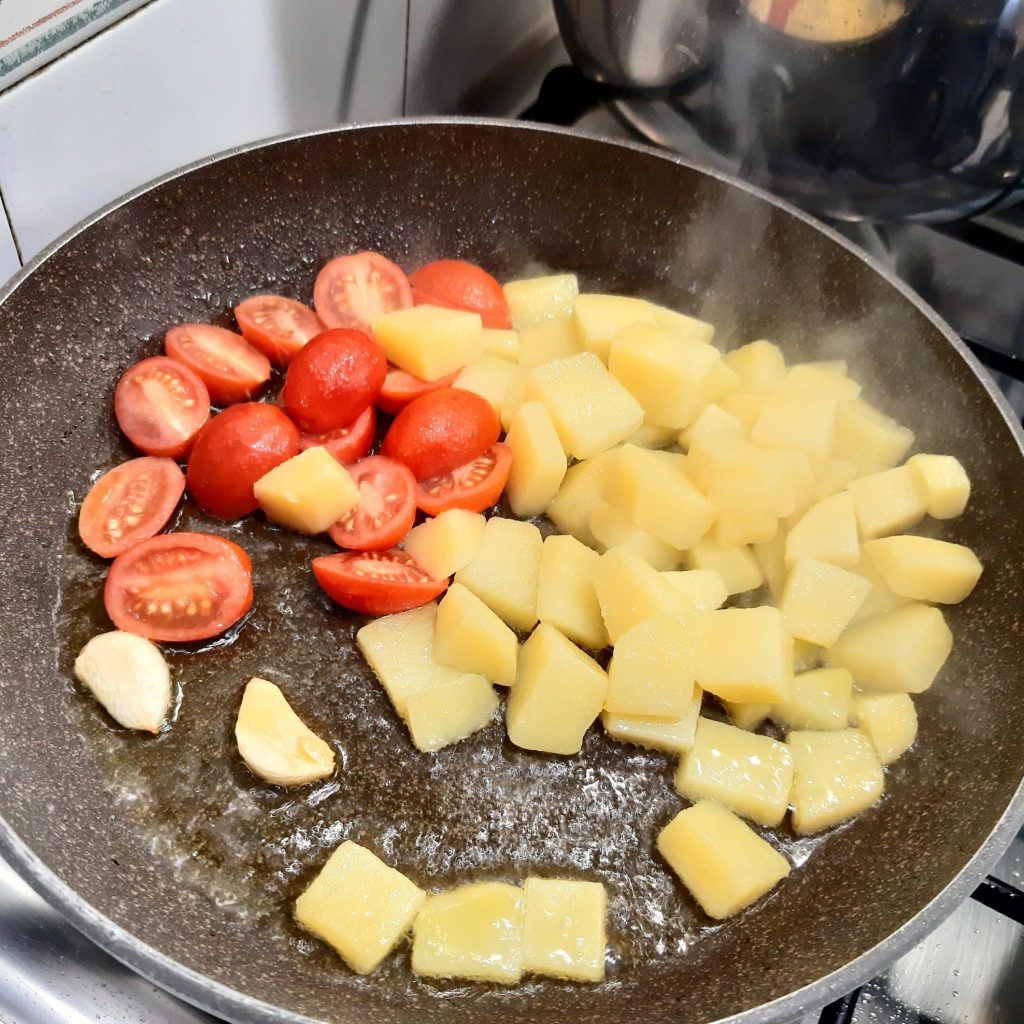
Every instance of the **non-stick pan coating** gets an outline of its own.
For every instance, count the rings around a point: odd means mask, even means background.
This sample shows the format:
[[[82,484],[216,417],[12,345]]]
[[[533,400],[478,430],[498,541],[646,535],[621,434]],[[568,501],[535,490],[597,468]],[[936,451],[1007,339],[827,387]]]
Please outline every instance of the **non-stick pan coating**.
[[[1024,479],[1019,440],[976,374],[932,318],[860,258],[801,218],[747,191],[640,148],[522,127],[466,122],[397,124],[301,137],[241,152],[175,177],[107,214],[50,254],[0,305],[0,348],[3,451],[0,664],[0,814],[41,864],[6,834],[8,854],[97,938],[160,980],[235,1017],[259,1018],[264,1011],[198,977],[288,1011],[330,1021],[710,1021],[764,1005],[846,966],[901,928],[904,946],[930,922],[903,928],[959,874],[1005,814],[1024,770],[1021,634]],[[472,259],[504,279],[539,266],[578,271],[583,287],[643,295],[714,320],[725,347],[766,335],[795,357],[846,357],[872,400],[916,430],[919,450],[951,452],[966,464],[975,488],[967,515],[943,527],[942,535],[974,546],[987,567],[981,585],[965,606],[949,609],[955,651],[935,688],[918,702],[922,726],[917,747],[889,771],[884,802],[820,845],[780,839],[791,858],[808,860],[764,905],[718,928],[709,928],[652,850],[654,833],[679,807],[666,757],[606,741],[595,728],[579,758],[544,757],[511,748],[500,724],[433,757],[415,751],[351,644],[358,620],[330,606],[303,564],[327,547],[250,521],[234,532],[254,557],[257,603],[233,646],[171,658],[183,695],[176,724],[159,740],[118,732],[72,681],[68,667],[83,639],[107,626],[97,601],[103,566],[74,540],[73,516],[94,472],[128,455],[109,414],[114,382],[129,363],[158,349],[163,330],[180,321],[228,323],[231,304],[256,291],[276,291],[308,301],[317,267],[336,253],[381,250],[408,269],[437,255]],[[537,981],[512,990],[413,981],[404,951],[364,981],[290,924],[287,904],[344,835],[364,842],[423,884],[441,886],[480,876],[518,881],[530,872],[602,878],[612,894],[612,961],[607,984],[591,987]],[[343,753],[331,785],[295,794],[256,786],[237,760],[230,734],[241,688],[252,673],[279,681],[303,714]],[[833,982],[848,987],[878,963],[868,958]],[[81,901],[136,938],[109,929]],[[79,895],[54,887],[42,864]],[[206,522],[186,507],[182,523]]]

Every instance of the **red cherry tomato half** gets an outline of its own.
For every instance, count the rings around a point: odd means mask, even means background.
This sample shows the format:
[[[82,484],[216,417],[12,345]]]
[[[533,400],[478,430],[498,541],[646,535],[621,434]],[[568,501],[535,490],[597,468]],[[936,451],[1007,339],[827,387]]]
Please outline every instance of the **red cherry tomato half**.
[[[115,627],[156,641],[179,642],[198,640],[216,636],[239,620],[252,605],[251,561],[238,545],[217,536],[199,533],[170,533],[145,540],[118,557],[111,565],[104,589],[104,604]]]
[[[119,380],[114,397],[115,415],[120,428],[134,446],[149,455],[179,459],[188,452],[196,435],[210,415],[210,398],[205,384],[195,372],[182,363],[164,356],[157,356],[140,361],[129,368]]]
[[[415,494],[416,482],[411,472],[400,462],[379,455],[367,457],[347,468],[359,489],[361,497],[359,504],[349,511],[329,531],[330,538],[340,547],[362,551],[388,549],[401,541],[412,527],[416,512]]]
[[[372,320],[380,314],[412,306],[412,299],[408,279],[400,268],[385,257],[375,252],[362,252],[357,254],[338,257],[327,263],[320,271],[314,285],[314,308],[327,328],[353,328],[370,332]]]
[[[417,487],[416,501],[418,507],[428,515],[435,516],[448,509],[459,508],[480,513],[495,504],[499,499],[507,481],[511,465],[511,453],[505,444],[497,443],[482,455],[448,474],[435,478],[421,481]]]
[[[479,313],[485,328],[507,329],[512,325],[508,306],[501,286],[497,280],[477,265],[463,260],[437,260],[424,265],[410,275],[409,280],[418,304],[421,295],[427,303]]]
[[[369,615],[385,615],[407,610],[425,604],[441,594],[447,588],[448,579],[434,580],[406,553],[397,548],[384,551],[347,551],[314,559],[312,563],[313,572],[320,586],[337,603],[351,610]]]
[[[351,425],[321,434],[302,434],[300,438],[300,447],[302,451],[312,447],[324,447],[336,460],[344,465],[352,463],[366,455],[372,444],[374,435],[376,418],[373,406],[369,406]]]
[[[293,422],[276,406],[265,403],[244,403],[225,410],[211,419],[196,438],[186,471],[187,489],[203,509],[220,518],[236,519],[255,510],[257,505],[253,490],[254,483],[273,468],[297,454],[300,449],[300,434]]]
[[[203,379],[213,404],[223,406],[249,399],[269,379],[271,371],[269,360],[240,335],[226,329],[204,324],[185,324],[169,329],[165,336],[165,350],[167,355],[187,365]]]
[[[305,305],[289,298],[268,294],[250,297],[234,307],[234,315],[244,338],[267,357],[273,363],[286,366],[293,356],[310,340],[325,329],[319,317]]]
[[[172,459],[140,457],[116,466],[97,479],[83,501],[78,518],[79,536],[89,549],[104,558],[116,557],[136,544],[157,534],[166,526],[184,490],[186,477]]]
[[[431,382],[421,380],[405,371],[391,367],[388,371],[376,401],[378,408],[383,412],[394,415],[416,398],[429,392],[449,387],[458,374],[454,373]]]
[[[335,329],[324,332],[309,343],[294,357],[288,369],[281,395],[281,401],[286,413],[307,433],[323,433],[349,425],[373,403],[385,379],[387,366],[384,355],[371,338],[360,330]]]
[[[429,392],[412,401],[399,412],[383,440],[382,453],[405,463],[420,480],[444,475],[481,455],[497,441],[500,433],[500,423],[491,405],[477,394],[459,389],[447,388]]]

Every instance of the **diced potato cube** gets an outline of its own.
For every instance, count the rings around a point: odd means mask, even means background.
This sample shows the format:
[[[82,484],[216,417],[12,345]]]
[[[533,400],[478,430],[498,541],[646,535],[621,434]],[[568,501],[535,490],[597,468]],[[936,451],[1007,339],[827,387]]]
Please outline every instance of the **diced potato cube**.
[[[946,455],[919,454],[910,458],[907,463],[913,480],[923,497],[928,515],[940,519],[954,518],[963,513],[970,495],[970,481],[962,465],[955,457]]]
[[[574,642],[591,650],[601,650],[609,641],[593,581],[601,557],[596,552],[569,535],[554,535],[544,538],[538,580],[537,612],[540,622],[548,622]]]
[[[710,439],[724,440],[745,438],[744,424],[736,417],[715,403],[711,403],[704,408],[693,422],[679,434],[679,445],[688,448],[695,443],[699,444]]]
[[[489,328],[483,328],[481,336],[481,349],[482,355],[502,358],[512,362],[517,362],[519,357],[519,336],[518,331]]]
[[[531,523],[494,517],[486,521],[482,541],[475,557],[455,574],[455,580],[469,589],[514,629],[525,631],[531,629],[537,620],[536,607],[538,578],[542,541],[539,530]]]
[[[644,300],[625,296],[601,294],[579,294],[574,302],[573,315],[578,337],[584,349],[598,357],[603,363],[607,363],[612,340],[627,327],[636,324],[654,325],[653,308]]]
[[[712,533],[714,540],[725,549],[770,542],[775,536],[778,530],[778,518],[770,515],[754,516],[747,516],[730,513],[720,513],[716,519]]]
[[[714,519],[715,509],[685,475],[685,456],[650,451],[630,445],[623,445],[610,471],[606,491],[606,500],[625,514],[632,523],[674,548],[683,549],[693,546],[706,534]]]
[[[794,776],[792,795],[794,829],[800,836],[820,832],[850,818],[872,806],[881,797],[884,787],[884,776],[881,762],[867,736],[857,730],[845,729],[834,731],[796,731],[789,734],[786,742],[793,754]]]
[[[643,409],[623,386],[610,374],[598,358],[589,352],[553,361],[531,371],[527,380],[526,399],[542,401],[546,406],[566,452],[578,459],[587,459],[612,447],[631,435],[643,422]]]
[[[571,314],[573,305],[578,293],[578,281],[574,274],[560,274],[518,280],[505,283],[503,290],[514,327],[520,329],[529,324]]]
[[[729,396],[740,389],[740,380],[737,374],[732,370],[719,358],[709,372],[702,389],[704,393],[702,404],[725,402]]]
[[[435,655],[441,663],[471,674],[478,674],[499,685],[510,686],[514,684],[517,670],[518,642],[515,634],[483,601],[461,584],[455,583],[450,586],[438,605],[435,628]]]
[[[876,616],[910,604],[910,599],[894,594],[867,559],[863,557],[856,565],[851,567],[851,571],[864,578],[871,584],[871,590],[851,621],[851,625],[865,621]]]
[[[470,562],[476,555],[483,538],[485,520],[482,515],[463,509],[449,509],[413,528],[406,537],[402,546],[418,565],[435,579],[447,578]]]
[[[784,452],[761,449],[743,440],[719,445],[704,468],[699,483],[710,501],[719,513],[756,519],[777,518],[790,515],[795,508],[794,467]],[[806,466],[809,479],[811,470]]]
[[[766,395],[756,394],[737,391],[722,398],[721,409],[740,423],[743,436],[749,438],[757,421],[763,411]]]
[[[765,448],[787,448],[805,452],[813,460],[822,461],[832,453],[835,428],[837,401],[829,396],[803,393],[794,395],[768,395],[750,436],[754,443]]]
[[[521,648],[517,681],[508,696],[506,711],[506,723],[510,741],[521,748],[565,755],[575,754],[580,751],[585,733],[602,709],[608,688],[608,676],[594,660],[584,653],[550,624],[540,623]]]
[[[858,469],[854,463],[835,459],[828,459],[817,475],[813,497],[817,500],[822,500],[846,489],[848,485],[858,474]]]
[[[590,529],[589,523],[594,502],[603,496],[606,479],[617,453],[613,450],[578,463],[568,469],[558,493],[547,509],[547,517],[564,533],[569,534],[588,546],[596,548],[599,544]]]
[[[833,452],[834,458],[855,463],[859,475],[871,474],[896,466],[903,458],[914,442],[913,432],[897,423],[862,399],[858,398],[852,401],[840,403],[836,416],[836,425]]]
[[[794,639],[794,672],[801,673],[819,667],[821,662],[822,650],[819,646],[800,639]]]
[[[534,323],[523,327],[519,336],[519,365],[528,370],[555,360],[580,353],[583,349],[577,333],[575,320],[569,315]]]
[[[680,430],[692,421],[703,404],[708,375],[720,360],[720,354],[713,346],[695,342],[682,342],[653,326],[646,324],[637,324],[619,333],[611,344],[608,357],[608,368],[643,407],[645,423],[674,428]]]
[[[466,885],[428,897],[415,918],[412,954],[412,968],[415,974],[428,977],[459,978],[508,984],[518,983],[522,975],[524,900],[523,889],[503,883],[485,882]]]
[[[483,355],[459,371],[451,387],[472,392],[485,399],[492,407],[499,418],[508,396],[517,386],[521,387],[525,372],[521,367],[500,357]]]
[[[695,671],[700,632],[699,614],[691,617],[676,616],[645,619],[622,634],[616,641],[613,656],[608,667],[609,686],[604,708],[614,714],[678,721],[693,705]]]
[[[625,514],[603,499],[596,499],[593,504],[589,520],[590,532],[599,550],[609,550],[620,547],[631,550],[655,570],[669,570],[678,565],[682,556],[678,550],[632,523]]]
[[[404,717],[409,699],[418,693],[445,685],[461,678],[464,673],[439,663],[435,653],[435,633],[437,604],[432,603],[407,611],[374,619],[356,633],[357,645],[387,693],[397,712]]]
[[[724,362],[739,375],[742,392],[766,395],[775,389],[784,377],[786,370],[784,357],[779,347],[766,340],[757,340],[727,353],[723,358]]]
[[[762,702],[746,702],[742,703],[729,701],[721,701],[723,706],[732,721],[738,728],[754,732],[768,717],[772,709],[773,704]]]
[[[721,920],[732,916],[753,903],[789,874],[790,866],[786,859],[739,818],[727,809],[710,801],[702,801],[678,813],[658,835],[657,846],[660,853],[706,913],[714,919]]]
[[[545,511],[557,493],[567,470],[567,458],[546,408],[541,402],[530,402],[521,404],[512,420],[505,441],[513,456],[506,492],[511,508],[516,515],[526,517],[539,515]]]
[[[773,539],[765,543],[755,544],[752,550],[774,604],[780,603],[788,577],[788,570],[785,563],[784,554],[788,535],[784,528],[780,528]]]
[[[774,705],[771,713],[772,719],[785,729],[825,730],[846,728],[849,723],[853,682],[852,677],[847,670],[840,668],[822,668],[795,675],[791,700]]]
[[[792,692],[793,667],[792,638],[786,630],[781,613],[770,605],[752,608],[727,608],[705,613],[701,621],[701,641],[698,655],[696,679],[701,686],[723,700],[734,702],[759,702],[778,703],[789,699]]]
[[[526,390],[528,374],[524,374],[513,381],[507,391],[499,414],[502,430],[507,432],[516,412],[526,399]]]
[[[390,362],[422,380],[433,381],[450,374],[476,361],[482,354],[482,324],[479,314],[428,305],[421,305],[377,315],[372,322],[374,339]]]
[[[713,340],[715,333],[715,327],[710,323],[666,307],[649,303],[655,325],[662,330],[669,332],[676,339],[685,342],[692,342],[710,344]]]
[[[779,449],[772,452],[788,478],[789,492],[792,496],[792,512],[790,516],[790,522],[804,513],[816,501],[817,481],[816,471],[806,453],[787,449]]]
[[[712,538],[706,537],[683,554],[684,561],[688,568],[712,570],[719,574],[730,595],[744,592],[758,588],[764,581],[761,570],[751,549],[747,547],[738,547],[726,548],[717,544]]]
[[[792,566],[799,558],[812,558],[842,567],[850,567],[858,563],[860,555],[857,524],[852,497],[847,492],[841,492],[823,500],[812,506],[788,532],[785,550],[785,561],[787,566]]]
[[[792,366],[779,383],[774,393],[780,395],[815,394],[827,396],[840,401],[851,401],[857,398],[861,391],[861,385],[846,375],[845,363],[839,362],[840,373],[831,372],[820,365],[805,363]]]
[[[852,480],[848,486],[848,491],[852,498],[860,532],[861,538],[866,540],[904,531],[919,522],[924,516],[926,509],[924,500],[915,485],[910,471],[905,465]]]
[[[670,428],[656,426],[648,424],[644,424],[626,440],[627,444],[650,449],[661,449],[676,443],[678,432]]]
[[[904,535],[867,541],[864,545],[865,555],[890,589],[896,594],[916,600],[948,604],[960,603],[974,590],[983,570],[982,564],[973,551],[966,546],[925,537]]]
[[[661,574],[628,548],[618,547],[608,550],[601,558],[594,571],[593,580],[597,597],[608,634],[614,645],[630,629],[647,619],[691,612],[691,607],[684,595]]]
[[[299,924],[331,945],[353,970],[362,975],[372,972],[408,931],[426,898],[426,893],[398,871],[388,866],[367,849],[351,841],[346,841],[335,850],[317,876],[295,903],[295,917]]]
[[[720,574],[711,570],[676,570],[664,572],[663,577],[679,591],[694,611],[709,611],[721,607],[729,596]]]
[[[906,693],[885,694],[859,693],[854,695],[852,702],[852,717],[855,724],[870,740],[884,765],[894,762],[913,745],[917,735],[918,721],[912,698]]]
[[[602,714],[602,721],[605,731],[612,739],[650,748],[678,754],[685,752],[692,745],[702,702],[702,689],[694,685],[692,700],[688,711],[678,720],[668,720],[616,714],[606,711]]]
[[[312,447],[287,460],[265,474],[253,486],[254,495],[270,520],[300,532],[312,534],[325,531],[360,502],[360,492],[348,471],[322,447]]]
[[[499,703],[495,690],[484,676],[467,674],[451,682],[422,691],[410,697],[406,706],[405,719],[414,744],[421,751],[434,752],[468,737],[491,723]]]
[[[952,650],[952,635],[941,611],[931,606],[913,603],[850,627],[828,653],[829,664],[849,669],[858,688],[869,691],[918,693],[928,690]]]
[[[523,967],[528,972],[577,981],[600,981],[604,978],[606,937],[605,921],[606,897],[604,886],[598,882],[530,877],[524,883],[525,911],[523,934]]]
[[[705,718],[699,718],[692,747],[681,759],[675,777],[675,789],[685,798],[695,803],[704,800],[714,800],[738,814],[763,825],[774,826],[781,822],[788,808],[793,775],[792,758],[784,744],[737,727]]]
[[[826,648],[831,647],[846,628],[871,589],[870,583],[855,574],[828,563],[809,558],[800,558],[794,564],[790,572],[779,607],[784,617],[786,628],[792,636]]]

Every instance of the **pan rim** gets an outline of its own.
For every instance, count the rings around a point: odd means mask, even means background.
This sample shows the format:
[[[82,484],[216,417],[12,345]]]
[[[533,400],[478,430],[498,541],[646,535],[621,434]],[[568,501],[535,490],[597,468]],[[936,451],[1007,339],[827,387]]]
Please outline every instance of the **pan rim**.
[[[929,305],[879,261],[828,226],[788,202],[732,176],[643,143],[608,139],[597,133],[501,118],[450,116],[425,116],[389,119],[289,133],[238,145],[186,164],[142,184],[91,213],[51,242],[0,289],[0,305],[7,300],[34,271],[90,226],[153,189],[203,167],[246,153],[299,139],[373,129],[403,129],[411,125],[498,128],[577,138],[623,148],[680,165],[757,197],[795,217],[864,262],[919,311],[958,353],[995,405],[1023,456],[1024,432],[1004,395],[971,351]],[[4,818],[0,817],[0,853],[30,886],[87,937],[138,974],[188,1002],[230,1021],[268,1024],[322,1024],[318,1020],[280,1008],[196,972],[158,950],[102,914],[62,880],[23,841]],[[936,896],[890,935],[838,969],[793,992],[709,1024],[774,1024],[814,1011],[865,983],[936,928],[977,886],[1024,823],[1024,776],[990,834],[956,875]]]

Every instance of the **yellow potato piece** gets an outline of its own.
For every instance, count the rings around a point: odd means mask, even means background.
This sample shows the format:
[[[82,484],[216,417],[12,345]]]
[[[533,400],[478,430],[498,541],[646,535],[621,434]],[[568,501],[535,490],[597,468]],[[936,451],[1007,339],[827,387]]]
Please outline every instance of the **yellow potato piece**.
[[[725,354],[723,361],[739,376],[741,390],[746,393],[766,395],[774,391],[785,375],[786,369],[784,357],[780,349],[771,342],[762,339],[747,344]]]
[[[594,503],[603,496],[606,478],[616,456],[614,449],[591,459],[579,462],[568,469],[558,493],[549,505],[546,514],[562,533],[569,534],[594,549],[599,545],[590,528],[589,523]]]
[[[950,654],[952,647],[952,635],[940,609],[922,604],[912,603],[849,628],[827,653],[829,665],[848,668],[858,688],[875,692],[921,693],[929,688]]]
[[[858,472],[857,467],[854,463],[835,459],[828,459],[818,473],[813,493],[814,499],[819,501],[825,499],[845,490],[850,482],[856,477]]]
[[[864,545],[864,553],[874,568],[894,593],[911,599],[946,604],[960,603],[973,591],[983,571],[982,563],[969,547],[935,539],[917,536],[897,536],[867,541]]]
[[[466,673],[480,675],[499,685],[510,686],[514,684],[517,670],[518,642],[515,633],[473,593],[459,583],[453,583],[438,604],[435,628],[435,649],[437,659],[442,663]]]
[[[735,416],[716,403],[711,403],[703,408],[695,420],[679,434],[679,445],[688,449],[691,445],[714,440],[743,439],[745,436],[744,424]]]
[[[773,705],[770,716],[782,727],[788,729],[817,730],[845,729],[850,721],[853,678],[847,670],[840,668],[821,668],[797,674],[794,679],[791,700]]]
[[[667,720],[616,714],[606,711],[602,713],[602,721],[606,734],[615,740],[677,754],[685,753],[692,745],[702,702],[702,689],[694,685],[691,703],[686,713],[678,720]]]
[[[757,421],[763,410],[766,396],[762,394],[751,394],[741,391],[737,391],[722,397],[720,408],[740,424],[743,437],[749,438]]]
[[[299,924],[331,945],[351,969],[362,975],[372,972],[408,931],[426,898],[426,894],[404,875],[387,865],[368,850],[351,841],[346,841],[335,850],[317,876],[295,903],[295,918]]]
[[[253,486],[254,494],[262,509],[271,520],[299,532],[312,534],[325,531],[336,523],[345,513],[360,503],[360,491],[350,475],[323,447],[312,447],[282,463],[261,477]]]
[[[519,333],[514,330],[483,328],[481,334],[481,351],[482,355],[502,358],[514,363],[519,361]]]
[[[746,592],[762,585],[764,578],[757,560],[751,548],[747,547],[723,547],[709,537],[705,537],[683,554],[683,559],[688,569],[697,570],[711,570],[718,573],[730,595]]]
[[[781,600],[789,574],[784,557],[788,534],[784,527],[780,526],[774,538],[767,542],[753,545],[751,549],[764,582],[767,586],[773,602],[777,605]]]
[[[494,881],[467,885],[428,897],[415,919],[412,955],[413,973],[421,976],[465,979],[511,984],[517,983],[522,976],[524,900],[523,889]]]
[[[508,695],[506,710],[506,723],[510,742],[522,748],[566,755],[580,752],[584,735],[602,709],[608,689],[608,677],[597,663],[549,624],[541,623],[521,648],[517,682]]]
[[[674,570],[663,572],[663,578],[679,591],[694,611],[709,611],[721,607],[726,601],[728,594],[723,580],[717,572],[710,570]]]
[[[542,514],[557,494],[567,469],[567,459],[556,431],[546,408],[541,402],[522,403],[512,419],[505,441],[511,452],[512,462],[505,493],[513,512],[518,516],[529,517]]]
[[[518,409],[526,399],[526,389],[528,374],[524,374],[513,381],[506,394],[499,415],[502,430],[507,431]]]
[[[521,330],[526,325],[570,314],[578,292],[578,281],[574,274],[558,274],[517,280],[504,284],[503,290],[514,327]]]
[[[914,442],[913,432],[897,423],[862,399],[840,403],[836,416],[836,425],[833,452],[833,458],[854,463],[857,467],[858,475],[868,475],[896,466],[903,458]]]
[[[677,439],[678,432],[671,428],[660,427],[648,424],[644,424],[626,440],[626,444],[631,444],[639,447],[651,449],[662,449],[674,444]]]
[[[851,621],[851,625],[865,621],[876,616],[910,604],[910,599],[894,594],[864,555],[855,566],[851,567],[851,571],[867,580],[872,585],[868,595]]]
[[[800,639],[794,639],[794,672],[803,672],[819,667],[821,662],[822,649],[816,645]]]
[[[852,499],[862,541],[904,531],[919,522],[925,514],[926,506],[909,470],[905,465],[852,480],[847,487]]]
[[[335,755],[330,746],[308,728],[293,710],[279,688],[269,681],[255,677],[247,683],[235,723],[235,736],[240,756],[253,773],[271,784],[283,786],[300,786],[331,775],[335,765]]]
[[[405,718],[414,745],[421,751],[434,752],[468,737],[491,723],[499,703],[495,690],[484,676],[466,674],[457,679],[414,694],[407,702]]]
[[[740,389],[740,377],[720,359],[710,370],[703,389],[704,393],[703,404],[717,403],[726,401],[729,396]]]
[[[661,574],[628,548],[616,547],[602,555],[594,573],[594,585],[605,626],[613,644],[630,629],[647,619],[676,613],[684,614],[692,610],[685,596]]]
[[[500,418],[505,403],[510,393],[524,386],[525,372],[522,368],[507,360],[496,356],[483,355],[465,366],[457,375],[451,387],[472,392],[485,399]]]
[[[579,294],[574,302],[573,315],[578,337],[585,351],[593,353],[604,363],[608,362],[609,352],[612,341],[620,332],[634,324],[645,324],[654,325],[654,315],[652,307],[645,300],[623,296],[602,294]]]
[[[970,494],[970,481],[962,465],[955,457],[946,455],[918,454],[909,459],[907,464],[914,482],[923,497],[928,515],[940,519],[956,518],[964,511]]]
[[[773,394],[768,396],[751,433],[751,439],[756,445],[766,448],[787,448],[805,452],[811,460],[822,461],[832,453],[838,402],[833,397],[803,393],[792,395]]]
[[[904,754],[913,744],[917,736],[918,722],[912,698],[907,694],[858,693],[854,695],[852,702],[852,718],[854,723],[870,740],[883,764],[892,763]]]
[[[856,517],[852,498],[847,492],[841,492],[818,502],[806,511],[787,533],[785,549],[785,564],[790,568],[799,558],[810,558],[847,568],[856,565],[860,557],[860,550]]]
[[[701,801],[677,814],[657,836],[657,849],[709,917],[721,921],[749,906],[769,891],[791,871],[788,861],[738,817],[724,807],[710,801]]]
[[[850,623],[871,589],[871,583],[855,574],[828,563],[809,558],[800,558],[793,564],[779,605],[787,629],[792,636],[825,648],[831,647]]]
[[[846,729],[834,731],[797,731],[789,733],[786,743],[792,752],[794,769],[792,797],[794,831],[802,835],[820,832],[850,818],[872,806],[881,797],[884,787],[884,776],[881,762],[868,737],[857,730]]]
[[[521,367],[531,369],[555,360],[580,353],[583,348],[578,336],[575,322],[571,316],[567,315],[523,326],[519,336],[519,351],[518,360]]]
[[[604,979],[606,938],[605,930],[606,896],[602,883],[577,880],[530,877],[524,883],[525,905],[523,932],[523,967],[528,972],[577,981],[595,982]]]
[[[784,625],[781,613],[770,605],[753,608],[727,608],[705,613],[701,620],[701,641],[698,656],[696,679],[701,686],[723,700],[739,703],[759,702],[778,703],[789,699],[792,692],[793,668],[793,642]]]
[[[600,558],[597,552],[568,535],[551,535],[543,541],[538,580],[537,613],[540,621],[549,623],[578,645],[594,650],[601,650],[609,641],[594,584],[594,579]]]
[[[847,376],[845,362],[840,361],[837,367],[831,370],[821,365],[806,363],[793,365],[785,374],[773,393],[779,395],[816,394],[833,398],[839,401],[851,401],[859,396],[862,386]]]
[[[683,342],[710,344],[715,336],[715,327],[710,323],[686,314],[649,302],[655,325],[662,330],[666,331],[674,338]]]
[[[628,549],[656,570],[671,570],[680,563],[682,552],[637,526],[620,510],[601,497],[593,501],[589,519],[589,531],[598,550],[610,550],[616,548]]]
[[[480,316],[476,313],[425,305],[421,305],[380,314],[372,320],[373,337],[390,363],[424,381],[434,381],[473,363],[482,356],[483,330]]]
[[[465,566],[476,556],[483,538],[485,519],[481,514],[462,509],[449,509],[413,528],[402,543],[404,549],[433,579],[445,579]]]
[[[733,723],[739,728],[750,731],[755,731],[768,717],[772,709],[773,704],[762,702],[743,702],[721,701],[722,704]]]

